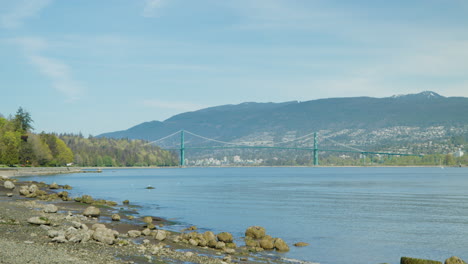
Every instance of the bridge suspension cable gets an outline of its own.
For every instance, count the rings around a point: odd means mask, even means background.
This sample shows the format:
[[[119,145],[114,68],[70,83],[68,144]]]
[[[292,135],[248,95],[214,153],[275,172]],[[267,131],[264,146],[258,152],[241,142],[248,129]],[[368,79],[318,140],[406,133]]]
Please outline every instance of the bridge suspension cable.
[[[338,142],[329,138],[325,137],[323,139],[327,140],[341,146],[354,150],[362,152],[366,152],[364,150],[356,148],[349,146],[346,145]]]
[[[181,132],[183,130],[179,130],[179,131],[173,133],[169,135],[162,138],[158,139],[157,140],[146,143],[145,145],[153,144],[155,143],[163,140],[173,136]]]
[[[205,137],[194,133],[189,131],[185,130],[185,133],[190,134],[192,135],[206,140],[215,142],[223,144],[234,145],[238,145],[251,146],[247,143],[252,143],[250,142],[241,142],[235,143],[222,141]]]

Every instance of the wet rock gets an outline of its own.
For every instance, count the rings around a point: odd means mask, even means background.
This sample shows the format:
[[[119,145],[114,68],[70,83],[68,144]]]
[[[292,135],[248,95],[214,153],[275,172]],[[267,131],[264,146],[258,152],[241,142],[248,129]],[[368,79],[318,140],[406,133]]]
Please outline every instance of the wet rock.
[[[33,184],[29,186],[29,192],[32,193],[36,193],[39,189],[37,185]]]
[[[298,242],[294,244],[294,246],[299,247],[304,247],[310,245],[308,243],[304,242]]]
[[[192,226],[188,228],[187,229],[187,230],[192,231],[197,230],[197,227],[196,226]]]
[[[459,258],[455,256],[453,256],[445,260],[444,264],[466,264],[466,262]]]
[[[237,248],[237,247],[236,243],[232,242],[228,242],[230,243],[226,243],[226,248],[233,249]]]
[[[401,257],[400,264],[442,264],[442,262],[431,260],[422,259],[406,257]]]
[[[8,180],[4,182],[4,188],[12,190],[16,187],[15,186],[13,182],[9,180]]]
[[[290,250],[288,245],[287,244],[284,240],[280,238],[276,238],[275,240],[274,238],[274,248],[279,251],[284,252],[286,252]]]
[[[57,192],[58,197],[62,199],[64,201],[68,201],[69,199],[69,193],[66,191],[62,191],[58,193]]]
[[[259,242],[251,237],[250,236],[246,236],[244,239],[245,243],[247,247],[251,247],[256,248],[254,247],[259,247]]]
[[[65,185],[64,184],[63,189],[70,190],[73,188],[69,185]]]
[[[227,232],[221,232],[223,233],[219,233],[217,236],[218,241],[225,242],[225,243],[229,243],[233,241],[233,237],[232,234],[231,234]]]
[[[215,240],[210,240],[207,242],[207,246],[211,248],[216,248],[218,242]]]
[[[141,236],[141,231],[135,230],[129,230],[131,231],[127,231],[129,232],[127,233],[129,237],[133,238],[137,238],[137,237]]]
[[[100,209],[93,206],[90,206],[86,208],[83,213],[84,216],[92,217],[96,217],[100,215]]]
[[[28,219],[27,222],[31,224],[38,225],[50,225],[50,220],[48,218],[44,217],[32,217]]]
[[[266,236],[266,232],[265,228],[264,228],[260,226],[251,226],[247,228],[245,232],[245,236],[248,237],[255,239],[261,239]]]
[[[260,247],[266,250],[270,250],[274,249],[274,241],[272,237],[267,235],[259,241],[259,243]]]
[[[129,204],[129,200],[125,200],[122,202],[124,205],[128,205]]]
[[[58,210],[57,206],[56,206],[53,204],[48,204],[44,207],[43,211],[46,213],[56,213]]]
[[[49,184],[49,189],[59,189],[59,185],[55,182],[53,182],[50,186]]]
[[[120,215],[118,214],[113,214],[111,217],[112,221],[120,221],[121,219]]]

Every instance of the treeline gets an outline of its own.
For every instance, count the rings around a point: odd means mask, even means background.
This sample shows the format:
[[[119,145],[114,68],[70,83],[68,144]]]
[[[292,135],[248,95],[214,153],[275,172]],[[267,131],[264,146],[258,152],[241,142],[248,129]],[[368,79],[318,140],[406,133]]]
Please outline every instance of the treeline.
[[[13,166],[98,166],[172,166],[178,164],[178,158],[170,152],[162,150],[143,141],[137,140],[97,138],[93,137],[85,138],[81,135],[44,133],[36,134],[31,132],[33,128],[32,125],[33,121],[30,114],[20,107],[15,115],[7,118],[0,115],[0,165]]]
[[[139,140],[117,139],[91,137],[85,138],[81,135],[63,134],[58,137],[63,140],[71,149],[75,155],[74,162],[77,166],[90,166],[107,167],[130,166],[173,166],[178,164],[178,158],[168,151],[162,150],[158,147],[149,144],[145,141]]]
[[[30,114],[21,108],[19,108],[15,116],[8,119],[0,116],[0,164],[11,166],[20,164],[26,166],[62,166],[73,162],[73,154],[70,148],[60,139],[56,135],[44,133],[38,134],[34,134],[29,131],[32,129],[32,120]]]

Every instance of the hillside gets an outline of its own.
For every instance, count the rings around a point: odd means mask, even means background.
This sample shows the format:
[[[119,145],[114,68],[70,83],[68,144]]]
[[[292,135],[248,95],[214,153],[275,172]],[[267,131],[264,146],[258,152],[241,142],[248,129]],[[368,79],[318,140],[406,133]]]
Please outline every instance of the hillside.
[[[176,115],[162,122],[158,121],[153,121],[140,124],[127,130],[107,133],[100,135],[100,137],[143,139],[153,141],[179,130],[184,129],[208,137],[226,141],[262,140],[281,141],[285,138],[295,138],[316,131],[355,145],[363,146],[373,144],[383,144],[397,136],[407,135],[407,140],[418,138],[422,140],[436,139],[456,135],[465,135],[468,131],[468,111],[468,98],[460,97],[445,97],[433,92],[424,92],[417,94],[402,95],[383,98],[362,97],[321,99],[302,102],[295,101],[282,103],[244,103],[237,105],[224,105]]]

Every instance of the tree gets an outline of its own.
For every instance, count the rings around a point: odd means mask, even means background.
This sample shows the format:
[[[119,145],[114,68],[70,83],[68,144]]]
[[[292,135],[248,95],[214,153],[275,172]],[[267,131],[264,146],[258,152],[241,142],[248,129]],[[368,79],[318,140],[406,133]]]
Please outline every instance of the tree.
[[[33,121],[29,112],[26,111],[21,107],[20,106],[16,113],[14,120],[13,119],[15,126],[15,130],[23,132],[23,133],[33,129],[32,125]]]

